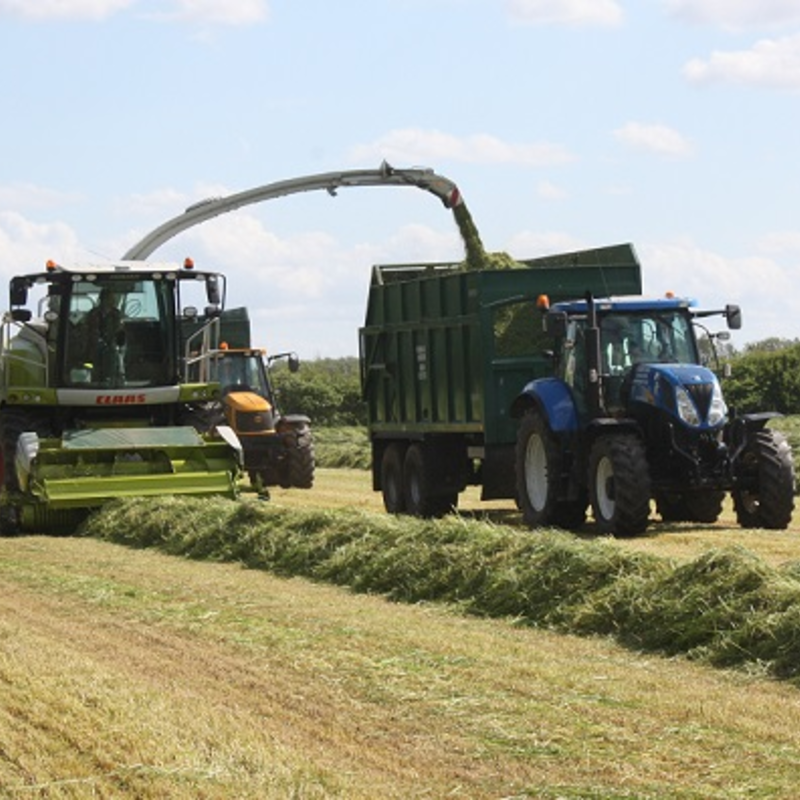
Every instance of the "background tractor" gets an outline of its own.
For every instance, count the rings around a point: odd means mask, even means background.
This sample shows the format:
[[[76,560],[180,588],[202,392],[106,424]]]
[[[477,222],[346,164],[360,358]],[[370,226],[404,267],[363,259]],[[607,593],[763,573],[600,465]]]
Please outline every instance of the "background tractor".
[[[283,353],[266,358],[263,350],[249,347],[235,348],[224,346],[212,352],[209,361],[211,376],[221,386],[221,401],[216,407],[214,422],[227,424],[237,435],[243,450],[245,468],[252,484],[263,495],[267,495],[269,486],[310,489],[313,485],[315,466],[314,444],[309,417],[301,414],[281,414],[269,373],[269,367],[279,359],[286,359],[290,372],[296,372],[300,363],[296,353]]]

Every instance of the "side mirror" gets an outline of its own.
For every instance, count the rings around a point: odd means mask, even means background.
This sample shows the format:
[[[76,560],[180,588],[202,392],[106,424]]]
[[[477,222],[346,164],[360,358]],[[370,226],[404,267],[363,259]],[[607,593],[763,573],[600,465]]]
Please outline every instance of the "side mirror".
[[[296,353],[291,353],[288,357],[288,368],[291,373],[295,373],[299,370],[300,366],[300,360]]]
[[[22,306],[26,305],[28,298],[28,283],[26,279],[18,277],[11,279],[10,288],[10,304],[13,306]]]
[[[216,306],[221,305],[221,296],[218,277],[215,275],[208,275],[206,278],[206,286],[207,298],[209,305]]]
[[[727,321],[728,327],[733,330],[737,330],[741,328],[742,324],[742,316],[740,307],[737,305],[732,305],[728,304],[725,309],[725,314]]]

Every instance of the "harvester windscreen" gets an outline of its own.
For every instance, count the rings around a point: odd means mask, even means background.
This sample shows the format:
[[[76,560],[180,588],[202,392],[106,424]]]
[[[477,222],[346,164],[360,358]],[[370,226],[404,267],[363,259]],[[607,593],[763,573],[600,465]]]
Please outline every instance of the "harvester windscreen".
[[[65,359],[65,384],[73,386],[121,388],[167,385],[172,381],[173,313],[172,287],[167,280],[146,278],[136,279],[98,278],[92,281],[77,281],[72,286],[69,303]]]

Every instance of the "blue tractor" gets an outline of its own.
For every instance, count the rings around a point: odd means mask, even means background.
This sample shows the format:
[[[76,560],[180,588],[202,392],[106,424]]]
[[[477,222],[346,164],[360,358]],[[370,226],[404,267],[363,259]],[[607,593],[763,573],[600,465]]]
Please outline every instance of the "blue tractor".
[[[766,426],[777,413],[765,412],[736,415],[727,407],[717,375],[701,361],[695,329],[701,316],[723,315],[732,330],[741,327],[741,310],[732,304],[719,311],[698,311],[693,301],[669,297],[653,300],[637,298],[597,299],[588,294],[585,299],[549,305],[543,297],[546,330],[554,339],[554,376],[530,381],[515,400],[511,413],[520,419],[516,448],[517,499],[527,524],[533,528],[554,525],[575,530],[584,523],[589,505],[599,532],[631,537],[644,532],[650,522],[651,500],[663,521],[716,522],[727,492],[731,492],[739,525],[783,530],[789,525],[794,506],[794,469],[790,446],[782,435]]]

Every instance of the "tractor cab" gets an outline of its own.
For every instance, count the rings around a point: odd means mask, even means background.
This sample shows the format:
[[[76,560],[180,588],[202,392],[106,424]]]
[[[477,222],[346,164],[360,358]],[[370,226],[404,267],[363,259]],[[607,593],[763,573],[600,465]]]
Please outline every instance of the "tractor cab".
[[[721,407],[721,396],[716,376],[702,366],[695,331],[694,316],[709,312],[695,312],[693,300],[668,297],[653,300],[633,299],[583,300],[556,304],[548,313],[547,329],[556,336],[557,375],[573,390],[579,417],[585,421],[599,417],[620,417],[631,413],[631,404],[638,402],[673,410],[681,420],[697,422],[698,418],[690,409],[696,399],[693,395],[707,393],[704,412],[709,412],[709,402],[719,394],[717,406]],[[689,402],[685,403],[680,387],[703,385],[703,389],[689,390]],[[723,312],[735,326],[739,319],[733,306]],[[710,419],[716,426],[723,421],[724,414],[711,415]]]

